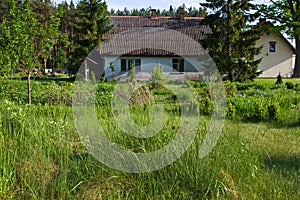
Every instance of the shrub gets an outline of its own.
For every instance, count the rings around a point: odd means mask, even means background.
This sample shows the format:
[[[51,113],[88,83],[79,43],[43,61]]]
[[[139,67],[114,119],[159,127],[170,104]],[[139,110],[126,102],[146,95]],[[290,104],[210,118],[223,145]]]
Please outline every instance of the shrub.
[[[280,112],[280,106],[278,102],[272,102],[268,107],[268,111],[269,119],[272,120],[278,120],[279,110]]]
[[[114,90],[114,84],[106,83],[99,83],[96,88],[95,101],[96,105],[102,106],[106,106],[110,105],[112,97],[112,93]]]
[[[53,81],[45,81],[39,82],[41,81],[35,81],[32,85],[31,93],[32,99],[32,104],[43,104],[41,105],[48,104],[60,104],[71,105],[72,97],[73,83],[62,82],[58,83]],[[18,80],[2,80],[0,86],[0,99],[5,99],[9,101],[14,102],[18,104],[27,104],[27,85],[26,81]]]
[[[208,116],[211,115],[212,109],[212,104],[210,99],[207,95],[206,97],[200,99],[199,105],[200,113],[201,114],[206,115],[204,116]]]
[[[236,86],[238,91],[242,91],[250,89],[262,90],[266,90],[267,89],[266,85],[257,83],[236,83]]]
[[[296,83],[294,87],[294,90],[299,91],[300,91],[300,83]]]
[[[226,96],[233,96],[237,94],[237,87],[236,83],[233,82],[233,83],[229,81],[224,81],[224,85],[226,93]]]
[[[278,76],[277,75],[277,80],[275,84],[276,85],[282,85],[283,83],[282,78],[280,72]]]
[[[149,82],[150,80],[151,85],[155,87],[155,86],[162,85],[166,82],[166,77],[164,73],[163,72],[163,68],[159,63],[158,66],[154,66],[151,73],[150,74],[151,76]]]
[[[291,82],[286,82],[285,84],[287,89],[293,89],[294,88],[294,84]]]
[[[233,105],[230,101],[227,105],[227,117],[230,119],[234,119],[236,116],[236,110],[235,105]]]

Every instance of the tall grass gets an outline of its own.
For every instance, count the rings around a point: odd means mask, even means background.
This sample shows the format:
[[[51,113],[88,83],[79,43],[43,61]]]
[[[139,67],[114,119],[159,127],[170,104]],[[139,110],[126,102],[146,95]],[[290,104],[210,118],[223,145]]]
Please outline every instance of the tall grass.
[[[272,139],[270,131],[267,138],[263,137],[262,129],[267,134],[271,124],[246,124],[227,121],[222,136],[219,140],[217,145],[207,157],[200,160],[197,156],[199,147],[208,128],[209,117],[201,117],[197,136],[194,142],[185,154],[178,160],[171,165],[160,170],[141,174],[129,174],[109,168],[90,155],[80,141],[74,126],[70,107],[64,106],[20,105],[7,101],[2,101],[0,108],[1,112],[0,137],[0,199],[140,199],[288,199],[296,199],[300,198],[299,185],[299,150],[297,145],[293,145],[290,151],[286,152],[280,164],[280,152],[271,153],[270,148],[274,144],[274,150],[280,143],[280,139],[287,137],[284,141],[286,146],[293,144],[298,137],[300,131],[296,128],[286,128],[276,129],[276,135],[280,136],[284,134],[286,136]],[[128,149],[139,151],[144,148],[148,151],[161,147],[174,133],[174,120],[177,116],[176,112],[169,112],[170,117],[165,129],[165,133],[148,140],[142,140],[126,136],[114,125],[112,115],[104,108],[99,110],[100,122],[109,138],[113,139]],[[132,110],[134,116],[142,112],[138,107]],[[269,145],[263,146],[267,140]],[[290,155],[291,161],[287,160]]]

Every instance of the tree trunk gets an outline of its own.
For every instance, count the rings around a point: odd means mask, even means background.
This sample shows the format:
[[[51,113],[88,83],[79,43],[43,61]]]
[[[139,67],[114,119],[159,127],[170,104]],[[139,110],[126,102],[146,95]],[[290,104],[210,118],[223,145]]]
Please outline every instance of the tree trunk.
[[[47,60],[48,59],[44,58],[44,69],[45,71],[43,72],[46,72],[47,64]]]
[[[13,68],[11,68],[10,79],[11,80],[12,80],[13,74]]]
[[[31,84],[30,80],[31,82],[30,78],[30,74],[32,73],[28,72],[28,78],[27,76],[28,80],[27,78],[28,91],[27,89],[28,93],[28,104],[31,104]]]
[[[295,37],[296,47],[296,58],[295,62],[294,67],[292,78],[299,78],[300,76],[300,41],[299,36],[297,36]]]

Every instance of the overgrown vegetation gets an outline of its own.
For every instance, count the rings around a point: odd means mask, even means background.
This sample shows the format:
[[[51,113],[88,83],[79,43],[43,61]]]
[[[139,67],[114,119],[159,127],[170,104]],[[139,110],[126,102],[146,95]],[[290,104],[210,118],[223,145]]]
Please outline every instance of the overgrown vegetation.
[[[277,84],[272,80],[256,80],[252,82],[237,83],[225,82],[227,119],[221,137],[212,152],[202,160],[197,157],[200,146],[209,129],[211,115],[214,109],[210,89],[204,82],[191,82],[195,96],[191,97],[181,92],[181,97],[190,98],[192,103],[188,108],[193,109],[198,106],[200,115],[196,138],[185,154],[170,166],[150,173],[136,174],[125,173],[109,168],[92,157],[83,145],[75,127],[71,108],[73,95],[74,83],[69,79],[41,78],[37,72],[34,85],[30,83],[33,73],[43,68],[66,68],[74,73],[90,51],[104,40],[102,36],[112,28],[109,20],[106,2],[99,0],[79,0],[77,6],[64,2],[55,6],[50,1],[30,0],[19,1],[11,0],[1,0],[0,5],[0,55],[0,199],[170,199],[300,199],[300,173],[299,137],[300,111],[300,80],[286,80],[279,77]],[[137,125],[144,126],[150,123],[149,112],[151,104],[162,104],[168,116],[163,128],[152,138],[138,138],[127,135],[116,123],[111,108],[112,95],[115,88],[115,83],[98,82],[95,93],[95,102],[99,123],[110,140],[120,146],[133,152],[147,152],[154,151],[166,145],[174,136],[180,125],[181,110],[177,96],[169,89],[163,86],[166,81],[161,66],[154,67],[151,77],[151,82],[140,86],[134,80],[134,70],[131,65],[131,91],[118,91],[125,95],[130,105],[130,116]],[[252,60],[259,50],[253,46],[259,35],[246,25],[257,16],[251,14],[247,15],[243,11],[251,13],[252,5],[245,1],[228,1],[227,5],[222,1],[215,0],[209,5],[217,11],[210,24],[214,32],[209,45],[223,75],[227,73],[230,80],[244,81],[256,77],[258,60]],[[258,7],[267,17],[278,16],[278,10],[289,11],[281,13],[277,21],[285,21],[287,30],[294,36],[299,35],[298,26],[299,16],[295,10],[300,6],[298,1],[279,1],[268,7],[262,6]],[[187,8],[183,5],[176,9],[170,6],[169,10],[156,11],[157,16],[200,16],[206,16],[206,8]],[[138,10],[110,11],[110,15],[150,15],[151,8]],[[11,75],[11,69],[20,69],[28,82]],[[299,76],[298,57],[294,71],[294,77]],[[295,37],[298,56],[299,40]],[[114,71],[114,66],[110,64],[110,68]],[[96,77],[91,82],[96,83]],[[84,96],[87,91],[81,91]]]
[[[181,158],[171,165],[160,170],[149,173],[137,174],[130,174],[110,169],[90,155],[82,144],[74,125],[71,109],[68,102],[59,98],[72,97],[73,83],[57,82],[35,82],[39,89],[33,97],[33,105],[23,105],[26,100],[26,81],[1,81],[0,104],[0,198],[5,199],[157,199],[266,199],[296,199],[300,198],[299,187],[299,145],[300,99],[298,90],[285,88],[285,84],[280,87],[275,87],[274,79],[270,85],[260,82],[248,83],[225,83],[227,98],[228,119],[218,144],[208,156],[202,159],[197,158],[198,150],[209,127],[211,108],[211,104],[206,84],[190,82],[194,89],[197,97],[194,101],[200,105],[200,119],[196,139],[188,150]],[[114,89],[114,83],[99,83],[96,93],[97,115],[101,126],[109,139],[125,148],[137,152],[153,151],[160,148],[169,142],[176,132],[180,115],[176,98],[172,92],[162,87],[150,88],[150,93],[156,99],[156,103],[163,103],[168,115],[168,119],[163,130],[153,137],[144,139],[132,137],[120,130],[114,120],[110,107],[111,95]],[[133,102],[130,110],[132,119],[139,125],[148,125],[148,107],[142,104]]]

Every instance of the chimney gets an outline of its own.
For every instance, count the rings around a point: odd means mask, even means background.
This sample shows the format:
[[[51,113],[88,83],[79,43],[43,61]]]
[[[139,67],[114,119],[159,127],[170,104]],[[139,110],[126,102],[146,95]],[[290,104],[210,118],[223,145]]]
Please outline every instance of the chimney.
[[[151,9],[151,19],[157,19],[156,9]]]
[[[180,12],[180,22],[184,22],[185,21],[184,12]]]

